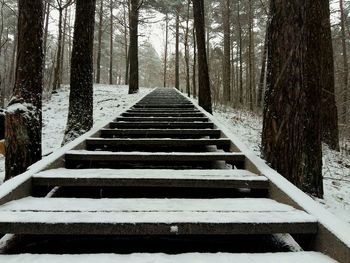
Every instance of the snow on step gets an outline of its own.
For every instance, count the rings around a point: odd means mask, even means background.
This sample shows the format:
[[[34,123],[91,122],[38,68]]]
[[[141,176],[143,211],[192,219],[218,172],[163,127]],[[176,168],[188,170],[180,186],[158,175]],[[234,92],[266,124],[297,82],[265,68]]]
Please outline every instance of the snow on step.
[[[237,199],[115,199],[57,198],[38,198],[28,197],[4,204],[0,208],[0,232],[4,233],[39,234],[125,234],[129,235],[150,234],[245,234],[294,233],[317,233],[317,222],[313,217],[304,212],[287,205],[268,199],[241,198]]]
[[[173,152],[169,153],[165,152],[122,152],[100,151],[74,150],[66,152],[66,159],[77,160],[99,160],[104,161],[108,160],[119,161],[127,160],[146,161],[187,161],[216,161],[220,160],[231,161],[245,161],[245,155],[241,153],[237,152],[226,153],[220,152],[196,152],[192,153],[184,152]]]
[[[117,122],[131,122],[135,121],[142,122],[149,122],[153,121],[166,122],[208,122],[209,119],[206,117],[171,117],[165,116],[167,117],[119,117],[114,120]]]
[[[273,263],[277,262],[290,263],[336,263],[336,261],[320,253],[314,252],[286,252],[284,253],[271,253],[249,254],[212,253],[190,253],[174,255],[160,254],[147,254],[143,253],[122,255],[114,254],[90,254],[64,255],[42,254],[41,255],[33,254],[5,255],[0,255],[0,262],[13,263],[21,262],[22,263],[60,263],[64,262],[85,263],[94,263],[98,262],[109,263],[143,263],[147,262],[152,263],[214,263],[212,262],[219,263],[237,262],[244,263]]]
[[[127,169],[123,170],[115,169],[80,169],[82,170],[60,168],[41,172],[33,176],[33,183],[36,185],[53,186],[57,185],[64,186],[74,185],[79,186],[145,186],[190,187],[235,188],[233,187],[267,189],[269,184],[267,178],[263,176],[259,176],[248,171],[239,169],[233,170],[177,170],[165,169],[159,170],[141,169]]]
[[[192,138],[195,137],[208,136],[212,137],[219,138],[221,131],[216,129],[101,129],[101,136],[130,136],[134,137],[138,136],[149,137],[167,137],[184,136]]]

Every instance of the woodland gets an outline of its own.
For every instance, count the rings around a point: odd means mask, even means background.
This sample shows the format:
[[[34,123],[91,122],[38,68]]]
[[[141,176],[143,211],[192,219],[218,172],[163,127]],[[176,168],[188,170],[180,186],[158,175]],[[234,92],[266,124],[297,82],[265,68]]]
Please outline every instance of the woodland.
[[[92,127],[92,84],[129,85],[129,94],[137,93],[140,87],[175,87],[188,95],[199,100],[199,105],[211,113],[213,108],[244,109],[263,116],[264,121],[262,134],[261,155],[270,165],[303,190],[317,197],[323,197],[322,176],[322,141],[334,150],[350,154],[350,97],[349,92],[350,2],[341,0],[332,1],[218,0],[86,0],[62,0],[28,1],[0,0],[0,106],[4,111],[3,116],[5,120],[6,178],[11,178],[25,171],[29,165],[41,159],[41,103],[60,90],[62,85],[70,84],[69,114],[63,144],[73,140]],[[162,37],[156,40],[153,31],[157,31]],[[24,139],[18,134],[28,134]]]

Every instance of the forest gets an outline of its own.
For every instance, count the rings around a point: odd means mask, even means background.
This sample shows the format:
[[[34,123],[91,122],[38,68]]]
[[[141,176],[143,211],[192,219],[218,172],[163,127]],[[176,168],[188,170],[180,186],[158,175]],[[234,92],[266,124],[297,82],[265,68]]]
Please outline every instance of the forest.
[[[300,188],[317,197],[323,197],[322,176],[322,141],[331,149],[350,155],[350,97],[349,92],[350,2],[341,0],[317,1],[313,3],[265,0],[210,0],[198,1],[186,0],[167,1],[145,0],[90,0],[85,2],[72,0],[56,0],[34,1],[38,6],[31,5],[26,1],[0,0],[0,100],[6,133],[6,178],[10,178],[26,170],[28,166],[41,158],[41,101],[47,101],[66,85],[70,85],[69,113],[63,145],[75,139],[92,127],[92,84],[128,85],[130,94],[137,93],[140,87],[174,87],[191,97],[199,100],[199,104],[210,113],[214,110],[244,110],[263,117],[261,155],[273,167]],[[26,18],[36,15],[40,18],[32,22],[30,31],[26,31]],[[31,142],[20,141],[18,134],[27,133]],[[20,113],[24,106],[26,115]]]

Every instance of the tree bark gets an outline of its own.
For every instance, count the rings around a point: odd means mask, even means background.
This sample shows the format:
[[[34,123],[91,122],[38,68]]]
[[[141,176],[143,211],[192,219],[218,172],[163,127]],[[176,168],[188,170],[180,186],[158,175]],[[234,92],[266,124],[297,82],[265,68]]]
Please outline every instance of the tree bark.
[[[179,35],[180,17],[180,8],[178,5],[176,8],[176,22],[175,28],[176,26],[175,39],[175,88],[178,89],[179,89],[180,82],[179,81]]]
[[[63,36],[62,28],[63,12],[63,8],[61,7],[59,7],[58,12],[59,12],[58,33],[58,37],[57,46],[58,44],[56,59],[56,64],[54,73],[53,88],[53,92],[55,92],[59,89],[61,82],[60,84],[61,67],[60,69],[61,63],[62,43],[62,34]]]
[[[165,22],[165,34],[166,32],[165,39],[165,43],[164,60],[163,78],[163,87],[167,87],[167,69],[168,51],[168,41],[169,27],[169,23],[168,12],[166,13]]]
[[[101,62],[102,44],[103,25],[103,0],[99,0],[101,1],[100,3],[99,18],[98,37],[97,55],[96,70],[96,83],[100,83],[101,81]]]
[[[338,117],[338,113],[335,98],[335,89],[334,68],[334,64],[333,51],[331,30],[330,17],[329,1],[323,1],[321,10],[321,23],[322,37],[320,37],[321,45],[323,48],[323,54],[320,58],[322,62],[323,67],[321,68],[322,72],[320,76],[324,79],[321,83],[322,93],[322,139],[331,149],[339,151],[339,140]]]
[[[129,77],[129,94],[133,94],[138,92],[139,88],[139,75],[138,52],[138,30],[139,8],[139,1],[137,0],[131,0],[130,11],[130,20],[129,24],[130,30],[130,39],[129,44],[130,42],[129,53],[130,72]]]
[[[258,93],[257,104],[258,108],[262,109],[263,107],[263,96],[265,88],[266,80],[266,66],[267,62],[268,44],[268,23],[266,27],[265,39],[263,48],[263,52],[262,56],[261,65],[260,77],[258,87]]]
[[[71,65],[70,85],[69,108],[68,119],[63,144],[67,143],[73,140],[89,130],[90,130],[93,124],[93,49],[95,14],[95,8],[96,0],[76,0],[76,9],[74,29],[73,45]]]
[[[190,74],[189,55],[190,57],[189,50],[189,46],[188,42],[189,36],[189,24],[190,6],[190,1],[192,0],[188,0],[187,3],[186,21],[185,38],[184,44],[185,48],[185,55],[186,73],[186,89],[187,95],[189,98],[191,94],[190,87]]]
[[[125,0],[124,4],[123,5],[123,10],[124,28],[124,41],[125,59],[125,85],[128,85],[129,83],[129,57],[128,44],[128,40],[127,35],[128,37],[127,31],[128,33],[127,22],[127,18],[125,18],[130,16],[128,15],[126,10],[127,10],[125,6],[127,3],[128,7],[128,12],[130,11],[129,8],[129,0]]]
[[[197,89],[196,78],[197,60],[197,52],[195,32],[195,28],[193,28],[193,74],[192,79],[193,93],[193,97],[196,98],[197,98]]]
[[[341,25],[341,36],[342,48],[343,70],[343,75],[342,73],[343,79],[343,92],[342,99],[342,121],[345,125],[347,123],[348,107],[348,98],[349,74],[349,70],[347,53],[346,34],[346,17],[345,19],[343,0],[340,0],[339,3],[340,7]]]
[[[238,28],[237,26],[238,34],[238,43],[237,47],[239,56],[239,102],[242,107],[243,105],[243,64],[242,45],[243,45],[242,40],[242,31],[240,13],[240,0],[238,0],[237,17],[237,22]]]
[[[303,0],[296,0],[292,1],[286,0],[271,0],[271,22],[269,26],[268,53],[268,70],[266,99],[262,137],[262,152],[268,163],[289,180],[304,191],[318,197],[323,197],[322,166],[321,130],[321,99],[322,93],[321,89],[322,59],[323,51],[320,44],[322,36],[320,13],[321,4],[322,0],[307,1]]]
[[[230,0],[222,0],[222,9],[224,38],[223,71],[223,102],[226,103],[231,101],[231,63],[230,59],[231,55],[231,50],[230,43],[231,45],[230,34]]]
[[[198,57],[198,83],[200,83],[199,90],[199,105],[204,109],[210,113],[212,113],[211,93],[207,59],[206,54],[205,28],[204,13],[204,0],[193,0],[193,4],[194,22],[196,34],[197,45]]]
[[[7,110],[5,125],[6,129],[5,136],[6,161],[5,162],[6,170],[5,181],[26,171],[29,166],[41,159],[42,152],[41,148],[42,116],[42,90],[43,68],[43,26],[44,10],[42,1],[38,0],[18,0],[18,39],[17,52],[16,75],[14,88],[12,97]]]
[[[109,84],[112,85],[113,85],[113,51],[114,53],[113,46],[113,37],[114,33],[113,28],[113,0],[111,0],[110,5],[110,48],[109,65]]]

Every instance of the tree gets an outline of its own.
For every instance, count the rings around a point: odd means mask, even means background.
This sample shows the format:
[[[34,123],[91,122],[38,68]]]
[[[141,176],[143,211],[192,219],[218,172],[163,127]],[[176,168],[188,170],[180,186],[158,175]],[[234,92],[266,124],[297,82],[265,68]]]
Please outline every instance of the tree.
[[[321,23],[322,37],[320,37],[320,44],[323,48],[323,53],[320,58],[322,61],[322,72],[320,76],[324,79],[321,81],[322,97],[322,139],[331,149],[339,151],[339,141],[338,118],[338,113],[335,98],[335,89],[334,70],[332,38],[331,32],[330,17],[329,1],[321,1],[322,6],[320,15]]]
[[[347,123],[348,105],[348,97],[349,75],[349,69],[347,53],[346,34],[346,19],[344,9],[343,0],[339,0],[340,9],[341,31],[342,52],[343,66],[342,82],[343,92],[342,99],[342,120],[345,125]]]
[[[176,6],[176,12],[175,33],[175,88],[179,90],[180,86],[179,73],[179,40],[180,34],[179,36],[180,18],[180,4]]]
[[[198,98],[199,105],[203,108],[210,113],[212,113],[211,94],[208,67],[206,52],[205,30],[204,13],[204,0],[193,0],[193,4],[194,22],[196,34],[197,47],[198,63],[198,81],[199,85]]]
[[[59,15],[58,30],[57,51],[56,64],[54,72],[53,89],[54,93],[57,89],[59,89],[61,83],[59,82],[61,81],[62,67],[61,69],[62,64],[61,59],[62,61],[63,43],[62,39],[63,37],[63,30],[62,26],[63,22],[63,11],[67,8],[74,3],[74,0],[66,0],[66,2],[63,1],[65,0],[56,0],[57,2],[57,6],[53,5],[52,6],[56,9],[58,10]]]
[[[271,0],[270,6],[271,14],[268,36],[268,65],[267,90],[265,99],[264,118],[262,137],[262,153],[267,162],[290,181],[306,192],[318,197],[323,197],[322,166],[321,129],[321,103],[322,69],[324,61],[320,59],[323,55],[321,43],[322,33],[321,24],[322,0],[307,1],[303,0],[284,0],[280,1]]]
[[[137,93],[139,89],[139,76],[138,53],[138,30],[139,10],[140,6],[139,4],[139,0],[131,0],[130,3],[130,12],[129,17],[130,15],[129,22],[130,32],[129,61],[130,65],[129,82],[129,94]]]
[[[100,83],[101,81],[101,62],[102,44],[103,26],[103,0],[100,0],[99,18],[98,33],[98,42],[97,53],[97,57],[96,76],[96,83]]]
[[[9,104],[5,122],[6,131],[5,136],[6,142],[5,146],[7,154],[6,157],[6,170],[5,181],[26,171],[29,166],[41,159],[42,152],[41,147],[42,115],[41,111],[42,105],[42,89],[43,67],[43,16],[44,7],[42,0],[18,0],[18,36],[16,74],[15,83],[11,100]]]
[[[93,124],[93,50],[94,28],[95,21],[94,17],[96,0],[77,0],[74,29],[73,46],[71,62],[70,90],[69,103],[69,110],[67,124],[63,144],[67,143],[73,140],[89,130],[90,130]]]
[[[224,46],[223,67],[223,102],[227,102],[231,101],[231,89],[230,85],[231,79],[230,81],[231,75],[231,65],[230,58],[231,54],[230,39],[231,32],[230,31],[230,0],[222,0],[221,4],[222,6],[223,25],[224,37]]]

